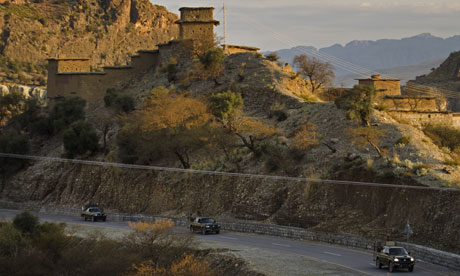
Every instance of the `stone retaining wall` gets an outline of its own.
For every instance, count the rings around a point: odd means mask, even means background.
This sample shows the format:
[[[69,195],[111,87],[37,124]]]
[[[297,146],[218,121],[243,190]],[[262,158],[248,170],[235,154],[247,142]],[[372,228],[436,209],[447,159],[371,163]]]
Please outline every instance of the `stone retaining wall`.
[[[356,236],[315,231],[294,227],[243,221],[231,221],[225,220],[219,222],[223,230],[235,232],[259,234],[264,235],[319,242],[369,250],[373,249],[375,241]],[[446,252],[418,245],[402,242],[397,242],[397,244],[406,248],[417,260],[420,259],[427,262],[443,266],[455,270],[460,271],[460,255]],[[80,213],[81,209],[58,206],[47,205],[47,206],[34,203],[20,203],[4,201],[0,201],[0,208],[4,209],[27,210],[36,213],[74,217],[80,217]],[[112,212],[106,212],[108,221],[153,221],[170,218],[157,216],[152,216],[140,214],[136,215],[132,214]],[[187,226],[188,222],[186,218],[171,218],[178,226]]]

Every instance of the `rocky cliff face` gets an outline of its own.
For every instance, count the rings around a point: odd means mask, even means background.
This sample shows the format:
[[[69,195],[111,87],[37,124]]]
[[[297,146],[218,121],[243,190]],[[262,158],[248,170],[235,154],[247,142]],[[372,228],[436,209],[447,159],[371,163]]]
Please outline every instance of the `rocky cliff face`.
[[[419,84],[437,87],[448,90],[454,92],[449,94],[453,97],[447,98],[449,105],[449,110],[456,112],[460,112],[460,51],[451,53],[447,59],[438,67],[430,73],[426,75],[418,76],[414,82]],[[459,92],[457,96],[455,96],[455,92]]]
[[[91,58],[94,67],[106,65],[124,64],[129,61],[129,56],[135,54],[138,49],[154,49],[156,44],[165,42],[177,37],[178,29],[174,23],[178,16],[169,12],[164,7],[153,5],[147,0],[109,0],[57,1],[45,0],[15,4],[7,2],[0,5],[0,54],[15,64],[20,63],[36,65],[46,63],[46,58],[55,57],[82,57]],[[33,73],[34,69],[28,70],[26,65],[23,70]],[[4,79],[13,81],[7,75],[3,74]]]

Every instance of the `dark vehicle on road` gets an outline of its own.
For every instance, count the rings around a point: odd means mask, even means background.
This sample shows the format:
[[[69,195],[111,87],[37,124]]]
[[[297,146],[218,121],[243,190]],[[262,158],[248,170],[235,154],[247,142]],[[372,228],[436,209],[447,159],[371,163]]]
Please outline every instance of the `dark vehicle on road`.
[[[408,269],[409,272],[413,272],[415,264],[415,259],[411,256],[409,251],[408,253],[405,248],[396,246],[384,246],[382,247],[377,247],[374,253],[374,260],[376,265],[379,269],[384,266],[388,267],[388,271],[391,272],[395,271],[397,269]]]
[[[209,217],[197,217],[193,219],[192,218],[189,228],[190,228],[190,232],[199,232],[204,235],[208,233],[215,232],[213,233],[219,234],[220,232],[220,225],[216,223],[217,222],[213,219]]]
[[[107,216],[106,215],[101,208],[100,208],[96,206],[85,206],[83,207],[82,208],[81,216],[85,221],[88,220],[92,221],[94,222],[99,220],[102,221],[106,221]]]

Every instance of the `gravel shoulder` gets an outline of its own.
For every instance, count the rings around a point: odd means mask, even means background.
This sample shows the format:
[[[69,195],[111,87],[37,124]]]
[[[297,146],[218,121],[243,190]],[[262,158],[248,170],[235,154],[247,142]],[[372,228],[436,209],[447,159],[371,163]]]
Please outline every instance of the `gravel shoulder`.
[[[319,260],[296,254],[289,253],[281,250],[271,250],[224,242],[199,240],[197,243],[201,249],[217,249],[216,254],[227,256],[243,260],[247,263],[249,269],[269,276],[310,276],[329,275],[327,276],[341,275],[345,276],[352,275],[365,275],[341,266],[324,261]],[[69,231],[82,236],[94,235],[98,233],[110,238],[120,238],[131,230],[127,229],[117,228],[100,225],[90,225],[68,224]]]

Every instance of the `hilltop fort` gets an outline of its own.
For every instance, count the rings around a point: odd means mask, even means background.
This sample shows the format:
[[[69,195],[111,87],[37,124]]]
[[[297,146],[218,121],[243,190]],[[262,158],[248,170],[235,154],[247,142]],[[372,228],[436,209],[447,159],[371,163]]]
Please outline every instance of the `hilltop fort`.
[[[48,99],[50,104],[66,96],[77,95],[90,102],[101,100],[108,88],[119,88],[141,77],[149,70],[165,64],[172,58],[178,59],[183,58],[193,58],[205,52],[214,46],[214,26],[219,25],[219,21],[214,20],[213,13],[214,8],[208,7],[184,7],[180,9],[180,19],[174,22],[179,25],[179,37],[163,44],[158,44],[154,50],[139,50],[137,55],[132,56],[130,64],[125,66],[105,66],[102,71],[92,71],[89,58],[48,58]],[[256,52],[259,48],[233,45],[223,45],[227,53]]]

